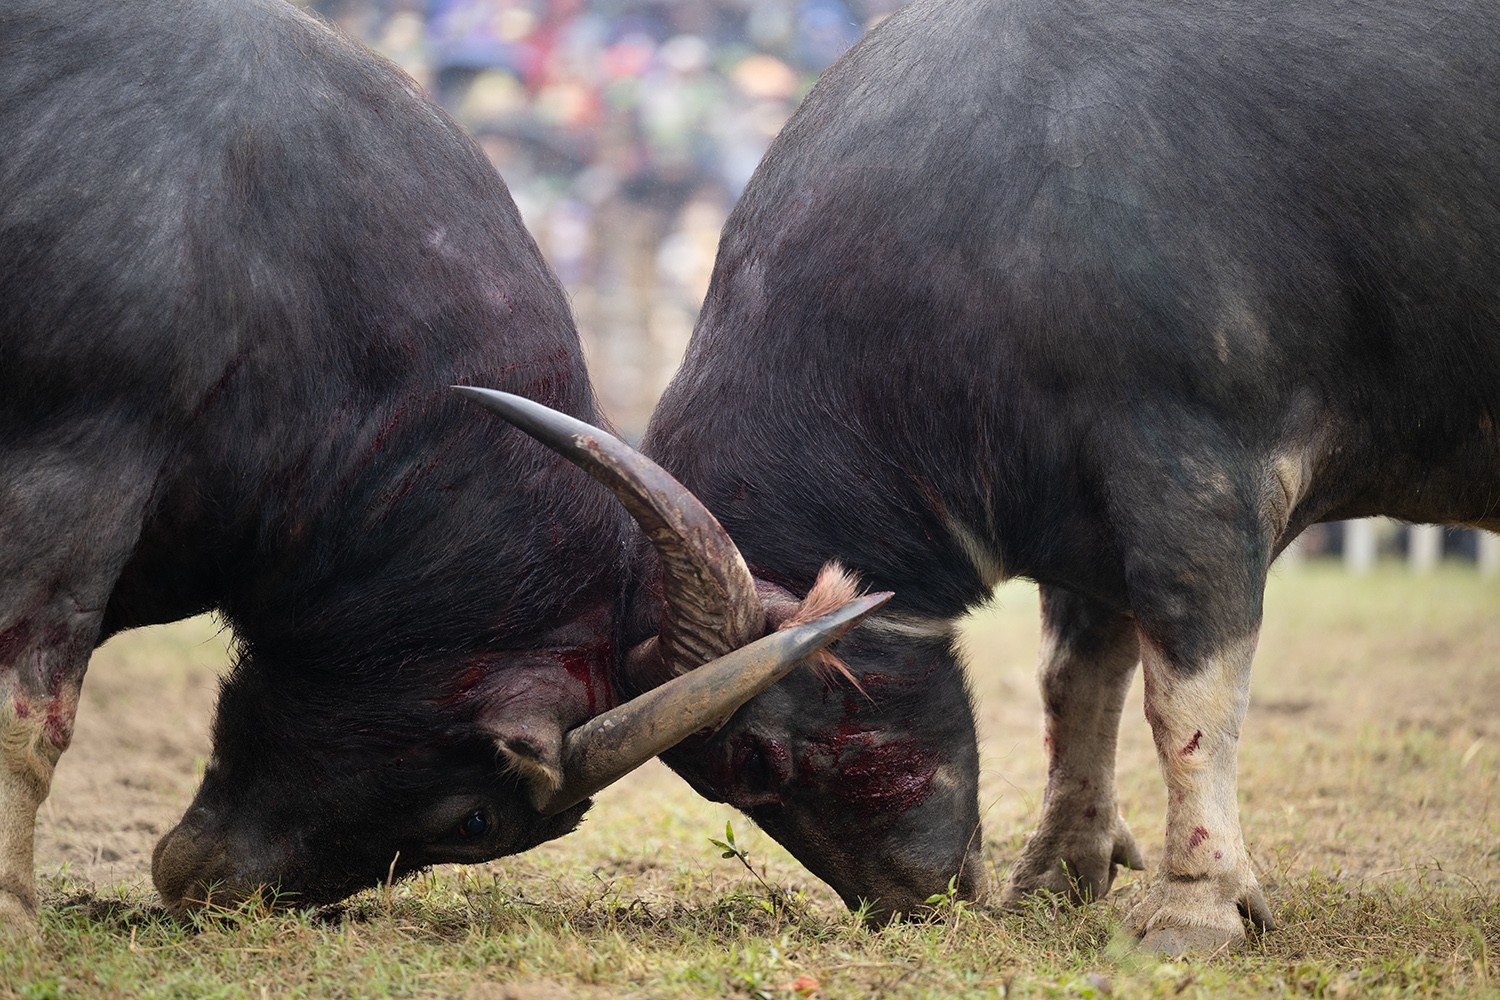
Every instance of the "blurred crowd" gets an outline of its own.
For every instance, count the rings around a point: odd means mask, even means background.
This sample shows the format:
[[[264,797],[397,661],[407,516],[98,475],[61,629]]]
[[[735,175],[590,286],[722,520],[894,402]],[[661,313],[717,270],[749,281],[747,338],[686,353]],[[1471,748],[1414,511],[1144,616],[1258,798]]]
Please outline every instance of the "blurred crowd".
[[[638,432],[682,352],[707,283],[721,223],[769,144],[821,71],[902,0],[307,0],[319,13],[402,65],[480,141],[508,184],[530,229],[570,293],[606,408],[627,432]]]

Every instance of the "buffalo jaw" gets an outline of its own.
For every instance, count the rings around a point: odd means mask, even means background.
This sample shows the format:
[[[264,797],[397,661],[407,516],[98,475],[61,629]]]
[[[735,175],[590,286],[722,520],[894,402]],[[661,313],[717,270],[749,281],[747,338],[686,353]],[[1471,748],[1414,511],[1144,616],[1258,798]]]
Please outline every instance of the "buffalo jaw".
[[[532,805],[546,817],[574,806],[699,730],[719,728],[742,705],[790,673],[798,664],[842,636],[892,596],[886,592],[854,599],[837,610],[811,622],[778,631],[678,677],[570,731],[563,747],[564,779],[554,792],[532,784]]]

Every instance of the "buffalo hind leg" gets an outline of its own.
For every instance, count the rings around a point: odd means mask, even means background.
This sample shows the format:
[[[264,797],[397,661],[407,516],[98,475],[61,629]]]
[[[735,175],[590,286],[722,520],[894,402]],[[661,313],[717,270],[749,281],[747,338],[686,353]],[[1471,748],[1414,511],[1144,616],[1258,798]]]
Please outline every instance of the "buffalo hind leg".
[[[1109,890],[1118,864],[1139,870],[1144,865],[1130,830],[1118,812],[1115,791],[1116,746],[1122,709],[1138,658],[1136,630],[1128,616],[1066,589],[1044,585],[1041,589],[1042,637],[1037,676],[1044,704],[1048,773],[1040,822],[1010,874],[1004,900],[1010,904],[1043,890],[1080,903],[1102,898]]]

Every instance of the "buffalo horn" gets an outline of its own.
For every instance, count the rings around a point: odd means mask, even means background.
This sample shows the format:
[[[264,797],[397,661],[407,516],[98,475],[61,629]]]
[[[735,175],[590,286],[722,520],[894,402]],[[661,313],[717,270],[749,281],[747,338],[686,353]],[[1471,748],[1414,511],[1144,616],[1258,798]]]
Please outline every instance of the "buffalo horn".
[[[491,389],[455,385],[454,389],[489,409],[576,464],[611,490],[645,532],[661,559],[666,610],[658,638],[660,655],[670,674],[680,674],[745,645],[766,631],[766,616],[753,579],[737,548],[714,516],[685,488],[662,468],[609,433],[523,397]]]
[[[550,792],[535,784],[529,786],[533,806],[546,817],[574,806],[698,730],[720,726],[738,707],[788,674],[800,661],[842,636],[892,596],[887,592],[858,597],[824,617],[773,633],[673,679],[569,731],[564,739],[561,786]]]

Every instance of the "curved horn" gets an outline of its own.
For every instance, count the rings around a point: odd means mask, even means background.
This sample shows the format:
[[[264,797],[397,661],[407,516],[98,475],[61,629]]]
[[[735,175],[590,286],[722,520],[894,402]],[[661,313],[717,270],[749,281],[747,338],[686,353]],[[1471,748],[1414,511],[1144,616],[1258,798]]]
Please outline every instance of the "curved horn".
[[[661,658],[672,673],[684,672],[740,647],[766,632],[766,617],[753,578],[739,552],[715,517],[684,487],[658,465],[612,435],[589,424],[522,397],[492,389],[454,385],[455,390],[491,410],[585,470],[611,490],[645,532],[661,558],[667,609],[658,640]]]
[[[788,674],[799,662],[841,637],[892,596],[887,592],[856,598],[832,613],[802,625],[780,630],[675,678],[569,731],[564,740],[561,784],[550,792],[533,783],[528,786],[534,808],[547,817],[577,804],[700,729],[721,726],[741,705]]]

